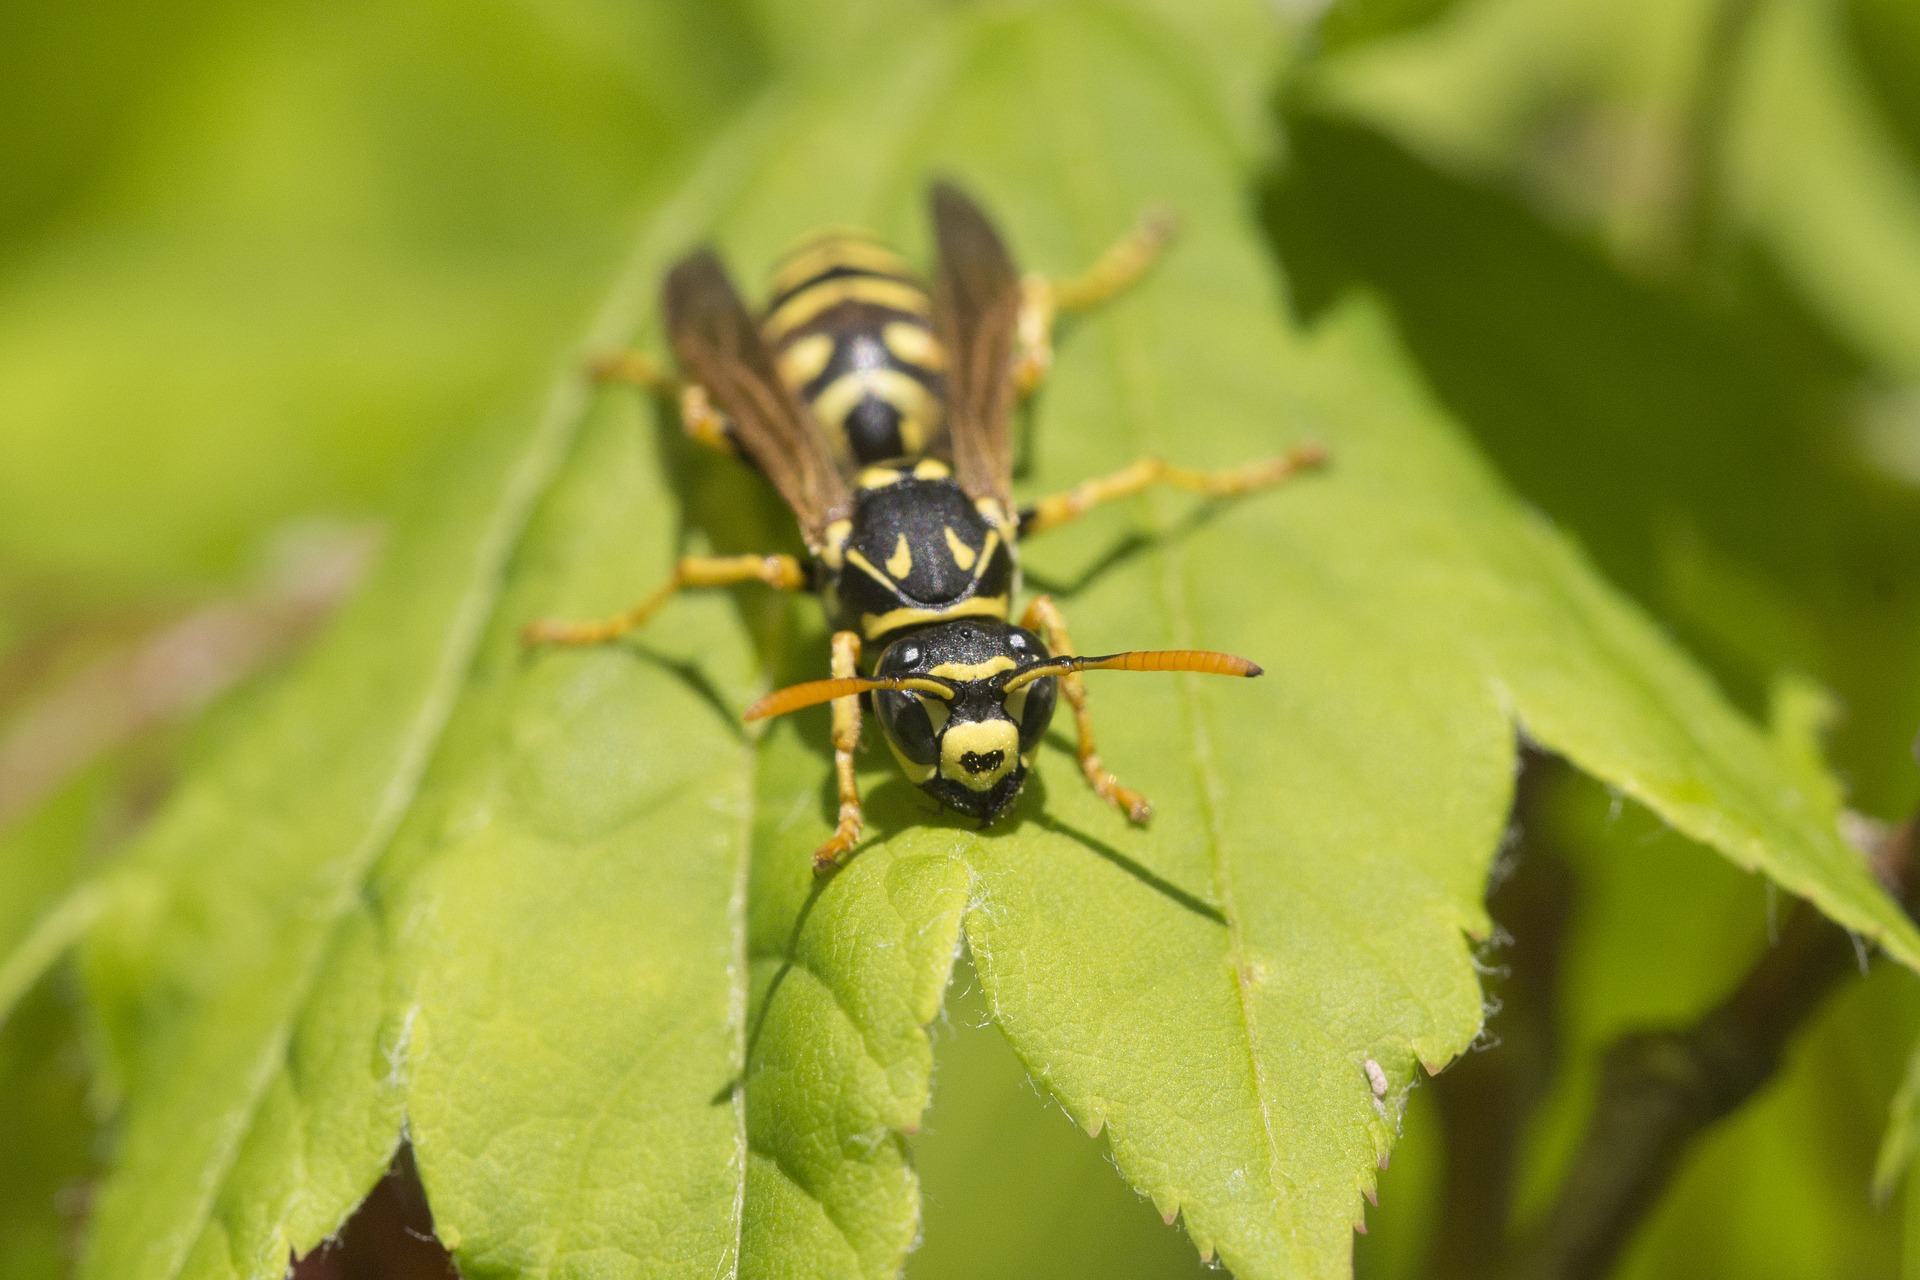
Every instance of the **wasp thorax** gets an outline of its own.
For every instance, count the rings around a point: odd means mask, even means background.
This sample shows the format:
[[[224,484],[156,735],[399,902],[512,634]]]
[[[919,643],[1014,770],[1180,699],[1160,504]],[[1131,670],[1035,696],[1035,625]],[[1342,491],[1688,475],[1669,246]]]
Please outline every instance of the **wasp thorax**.
[[[910,779],[946,805],[983,820],[992,820],[1011,802],[1023,784],[1031,757],[1051,719],[1057,697],[1056,678],[1048,676],[1006,688],[1016,675],[1052,656],[1034,633],[993,619],[965,619],[931,626],[893,642],[879,658],[874,675],[924,677],[951,692],[946,698],[932,692],[879,690],[872,694],[875,714],[888,745]]]

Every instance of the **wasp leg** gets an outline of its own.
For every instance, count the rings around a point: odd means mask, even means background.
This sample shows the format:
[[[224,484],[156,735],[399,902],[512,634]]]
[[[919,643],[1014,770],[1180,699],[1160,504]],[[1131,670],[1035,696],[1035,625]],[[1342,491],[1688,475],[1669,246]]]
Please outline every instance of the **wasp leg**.
[[[1213,497],[1235,496],[1276,485],[1300,472],[1323,466],[1328,457],[1324,447],[1316,443],[1301,444],[1278,456],[1238,468],[1206,472],[1177,467],[1153,457],[1143,458],[1116,473],[1088,480],[1062,493],[1052,495],[1021,511],[1019,519],[1019,535],[1025,537],[1065,525],[1103,502],[1136,494],[1158,483]]]
[[[588,366],[589,374],[600,382],[618,382],[633,386],[650,394],[677,401],[684,431],[693,440],[712,449],[735,456],[740,455],[728,419],[713,405],[705,388],[697,384],[687,384],[663,368],[647,353],[636,350],[625,350],[597,357]]]
[[[1077,751],[1082,772],[1097,795],[1120,809],[1135,823],[1145,823],[1151,815],[1151,805],[1143,795],[1121,785],[1115,775],[1106,768],[1096,750],[1084,683],[1078,672],[1072,672],[1059,677],[1061,688],[1074,713],[1078,739]],[[1039,634],[1054,656],[1070,655],[1074,652],[1063,615],[1049,596],[1041,595],[1031,601],[1022,618],[1022,626]]]
[[[602,621],[575,624],[551,620],[536,621],[525,628],[521,637],[527,645],[587,646],[612,641],[644,624],[656,611],[683,588],[725,586],[757,580],[780,590],[803,590],[809,585],[806,567],[792,555],[777,554],[716,557],[689,557],[680,559],[667,583],[632,609]]]
[[[1029,274],[1022,282],[1022,296],[1016,332],[1018,346],[1014,374],[1016,388],[1021,397],[1032,393],[1049,372],[1053,361],[1052,332],[1060,314],[1089,310],[1107,302],[1146,272],[1171,238],[1178,224],[1172,212],[1160,209],[1144,215],[1133,230],[1109,247],[1084,273],[1058,282],[1039,274]]]
[[[831,702],[832,736],[839,801],[835,833],[814,852],[813,863],[816,873],[823,874],[835,869],[855,845],[863,829],[863,812],[854,763],[854,753],[861,735],[862,723],[859,695],[836,698]],[[840,630],[832,638],[832,677],[837,678],[858,677],[862,645],[858,633]]]

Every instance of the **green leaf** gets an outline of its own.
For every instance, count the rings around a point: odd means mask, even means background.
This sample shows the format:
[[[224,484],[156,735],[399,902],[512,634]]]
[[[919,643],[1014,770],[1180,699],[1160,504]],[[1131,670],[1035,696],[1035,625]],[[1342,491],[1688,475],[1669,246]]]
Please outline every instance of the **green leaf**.
[[[694,458],[654,408],[563,375],[530,432],[473,447],[351,612],[245,737],[188,783],[132,859],[87,959],[125,1102],[116,1168],[100,1201],[84,1272],[134,1280],[274,1274],[337,1227],[407,1129],[440,1232],[468,1277],[599,1273],[889,1276],[917,1230],[917,1187],[901,1137],[927,1106],[934,1019],[963,927],[991,1010],[1027,1069],[1083,1127],[1103,1129],[1123,1176],[1242,1277],[1345,1274],[1360,1200],[1393,1138],[1417,1060],[1435,1070],[1473,1039],[1482,1011],[1466,935],[1486,932],[1480,894],[1509,803],[1516,727],[1913,963],[1920,943],[1768,743],[1549,529],[1510,499],[1423,392],[1374,307],[1351,305],[1307,335],[1286,324],[1246,193],[1260,153],[1245,130],[1245,88],[1278,62],[1279,37],[1242,43],[1210,81],[1186,29],[1151,6],[1069,5],[910,14],[860,36],[858,83],[793,71],[733,123],[654,213],[585,345],[654,340],[651,294],[670,257],[709,233],[748,275],[818,222],[864,221],[922,247],[921,192],[930,174],[957,173],[997,212],[1026,264],[1059,273],[1083,264],[1149,204],[1176,201],[1189,228],[1177,250],[1133,296],[1063,337],[1058,371],[1031,421],[1033,494],[1157,453],[1195,465],[1231,465],[1314,435],[1334,450],[1331,473],[1218,509],[1160,495],[1101,512],[1032,550],[1033,580],[1055,584],[1083,646],[1199,645],[1249,652],[1271,673],[1253,685],[1177,677],[1096,685],[1104,755],[1158,803],[1153,827],[1136,831],[1089,795],[1057,741],[1015,820],[985,834],[933,816],[904,781],[868,770],[873,838],[843,874],[816,886],[807,858],[831,822],[820,715],[746,739],[736,714],[764,679],[819,671],[825,647],[806,602],[689,597],[629,645],[528,656],[516,636],[530,617],[604,613],[664,576],[679,551],[791,546],[767,493],[721,459]]]
[[[913,1146],[914,1164],[925,1186],[925,1239],[908,1261],[911,1280],[969,1280],[974,1277],[1031,1274],[1069,1280],[1159,1280],[1202,1275],[1201,1265],[1178,1231],[1162,1223],[1150,1205],[1116,1178],[1104,1144],[1086,1141],[1069,1119],[1035,1088],[991,1017],[972,966],[963,960],[957,968],[946,1014],[936,1031],[936,1080],[933,1104]]]
[[[1795,772],[1800,790],[1820,811],[1824,819],[1839,825],[1845,800],[1841,787],[1829,771],[1824,756],[1824,739],[1841,712],[1831,695],[1809,678],[1788,672],[1776,679],[1772,692],[1769,723],[1775,748],[1784,765]]]
[[[1845,8],[1853,57],[1857,57],[1886,120],[1897,131],[1910,162],[1920,158],[1920,77],[1914,73],[1920,70],[1920,14],[1901,0],[1849,0]]]
[[[1336,0],[1326,8],[1316,33],[1323,48],[1332,52],[1417,28],[1438,19],[1454,6],[1457,0]]]
[[[1909,1280],[1920,1275],[1920,1232],[1910,1225],[1920,1221],[1920,1179],[1911,1179],[1907,1181],[1903,1207],[1903,1231],[1899,1274],[1903,1280]]]
[[[1450,168],[1508,177],[1576,224],[1600,230],[1631,263],[1667,267],[1687,249],[1688,219],[1725,210],[1725,231],[1762,247],[1816,313],[1866,359],[1908,382],[1920,372],[1920,323],[1909,301],[1920,284],[1920,181],[1897,127],[1911,111],[1904,82],[1906,19],[1882,16],[1872,2],[1858,5],[1865,50],[1849,45],[1847,0],[1763,0],[1734,6],[1701,0],[1475,0],[1435,23],[1335,52],[1313,78],[1315,100],[1378,126]],[[1863,58],[1895,78],[1893,100],[1877,98]]]
[[[1835,0],[1767,0],[1755,21],[1726,142],[1730,199],[1756,238],[1765,244],[1812,306],[1862,354],[1902,379],[1920,379],[1920,318],[1911,302],[1920,286],[1920,177],[1872,100],[1844,41],[1842,6]]]
[[[1794,1275],[1831,1269],[1849,1275],[1888,1274],[1893,1244],[1888,1217],[1868,1195],[1877,1127],[1900,1070],[1900,1050],[1920,1008],[1911,974],[1888,968],[1843,987],[1798,1037],[1765,1092],[1701,1136],[1637,1231],[1617,1270],[1623,1280],[1677,1280],[1706,1273]],[[1754,878],[1739,875],[1649,814],[1591,783],[1571,779],[1548,801],[1539,845],[1565,854],[1574,874],[1578,902],[1563,938],[1555,1019],[1562,1063],[1530,1126],[1515,1217],[1521,1233],[1553,1193],[1591,1114],[1605,1049],[1621,1037],[1651,1027],[1689,1025],[1733,988],[1771,945],[1772,930],[1792,906]]]
[[[86,1084],[77,1003],[71,984],[49,982],[27,997],[0,1030],[0,1097],[5,1099],[7,1124],[0,1127],[0,1274],[11,1280],[59,1280],[70,1273],[72,1243],[86,1180],[96,1172],[94,1154],[96,1138],[86,1104]]]
[[[1920,793],[1908,748],[1920,716],[1920,667],[1910,659],[1920,614],[1904,587],[1920,557],[1920,502],[1868,473],[1850,447],[1859,371],[1776,290],[1741,291],[1736,307],[1704,309],[1689,289],[1633,278],[1588,238],[1564,234],[1501,184],[1474,184],[1422,161],[1380,136],[1306,112],[1289,118],[1290,167],[1270,196],[1276,238],[1304,306],[1317,308],[1356,286],[1377,290],[1392,308],[1424,375],[1520,492],[1575,534],[1610,576],[1711,662],[1714,676],[1757,716],[1779,670],[1804,670],[1836,693],[1845,709],[1830,745],[1855,807],[1888,819],[1904,815]]]
[[[58,1280],[68,1274],[79,1199],[86,1179],[96,1173],[96,1137],[86,1101],[86,1076],[78,993],[66,968],[48,976],[49,952],[67,947],[88,922],[86,911],[58,905],[84,870],[102,810],[110,808],[112,770],[97,768],[0,834],[0,957],[8,957],[0,966],[0,1111],[8,1120],[0,1129],[0,1275],[10,1280]],[[44,933],[46,944],[35,948],[29,939]]]
[[[1873,1182],[1875,1197],[1884,1202],[1893,1193],[1909,1170],[1915,1153],[1920,1150],[1920,1046],[1909,1058],[1905,1076],[1890,1106],[1888,1126],[1876,1160]]]
[[[85,874],[97,811],[111,793],[109,770],[96,768],[63,788],[51,798],[0,831],[0,958],[12,957],[43,924],[52,909]],[[0,1011],[11,1002],[0,996]],[[38,975],[37,965],[26,981]]]
[[[1439,19],[1402,31],[1391,24],[1372,40],[1330,42],[1329,54],[1307,79],[1303,98],[1343,115],[1367,121],[1451,169],[1482,175],[1503,175],[1552,213],[1584,230],[1598,231],[1616,252],[1638,267],[1670,268],[1685,244],[1704,138],[1714,136],[1715,75],[1745,8],[1708,0],[1472,0],[1451,5]]]
[[[0,250],[0,565],[101,578],[120,588],[232,575],[269,527],[290,517],[390,512],[436,456],[510,398],[547,377],[554,348],[570,340],[624,246],[637,205],[754,81],[756,61],[733,5],[421,4],[403,10],[362,0],[319,13],[295,3],[239,5],[189,0],[157,19],[114,0],[9,16],[0,78],[11,124],[0,129],[0,168],[9,173],[0,230],[19,189],[45,185],[32,233]],[[83,168],[57,201],[55,175]]]
[[[1559,234],[1524,197],[1428,166],[1381,138],[1307,113],[1289,118],[1290,166],[1271,204],[1282,254],[1311,305],[1361,281],[1389,300],[1426,375],[1519,490],[1580,536],[1609,574],[1701,649],[1737,696],[1761,709],[1777,671],[1801,668],[1845,697],[1832,744],[1853,805],[1888,817],[1910,811],[1917,781],[1908,747],[1920,708],[1908,590],[1920,540],[1915,501],[1874,481],[1844,449],[1855,370],[1773,294],[1742,293],[1708,309],[1681,289],[1624,274],[1589,237]],[[1626,1273],[1636,1277],[1827,1268],[1844,1255],[1851,1275],[1884,1270],[1889,1221],[1866,1204],[1866,1172],[1913,1019],[1895,998],[1905,975],[1885,974],[1846,996],[1797,1044],[1776,1086],[1701,1142],[1648,1222]],[[1699,850],[1644,818],[1608,822],[1609,798],[1597,792],[1585,802],[1579,905],[1564,990],[1562,1079],[1539,1127],[1571,1143],[1590,1106],[1594,1056],[1624,1030],[1694,1017],[1731,987],[1767,935],[1759,886],[1699,865]],[[1421,1194],[1382,1185],[1386,1224],[1398,1228]],[[1810,796],[1833,788],[1804,746],[1794,751]],[[1535,1166],[1542,1194],[1562,1167],[1550,1157]],[[1421,1153],[1397,1148],[1390,1177],[1401,1176]]]

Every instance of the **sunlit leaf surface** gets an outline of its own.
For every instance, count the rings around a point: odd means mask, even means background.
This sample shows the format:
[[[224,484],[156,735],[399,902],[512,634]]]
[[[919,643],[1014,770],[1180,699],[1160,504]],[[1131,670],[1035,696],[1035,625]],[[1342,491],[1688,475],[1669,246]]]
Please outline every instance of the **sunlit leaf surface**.
[[[1909,748],[1920,711],[1912,569],[1920,542],[1920,420],[1913,391],[1913,266],[1920,239],[1915,161],[1916,9],[1897,0],[1658,5],[1476,0],[1412,30],[1335,54],[1316,76],[1315,111],[1363,121],[1380,136],[1320,119],[1303,122],[1304,180],[1283,198],[1289,263],[1385,292],[1429,375],[1520,488],[1579,533],[1610,573],[1700,649],[1749,706],[1782,669],[1815,673],[1842,703],[1830,746],[1849,804],[1891,822],[1912,812],[1917,781]],[[1705,1144],[1649,1226],[1624,1275],[1695,1274],[1705,1257],[1738,1270],[1883,1267],[1892,1213],[1867,1207],[1864,1172],[1899,1051],[1912,1040],[1913,1012],[1898,980],[1877,979],[1809,1033],[1786,1082]],[[1646,960],[1642,932],[1617,916],[1600,948],[1609,959],[1566,980],[1569,1004],[1589,1005],[1597,984]],[[1664,892],[1618,838],[1615,869],[1651,900]],[[1552,1124],[1571,1124],[1578,1110],[1560,1093]],[[1771,1242],[1731,1264],[1733,1243]],[[1594,1043],[1570,1046],[1575,1077]]]
[[[361,600],[245,735],[190,781],[128,862],[86,959],[125,1107],[115,1169],[99,1200],[83,1271],[130,1280],[275,1274],[335,1230],[407,1132],[441,1234],[468,1275],[892,1275],[918,1231],[918,1189],[903,1137],[928,1104],[934,1019],[963,933],[992,1014],[1025,1067],[1084,1128],[1101,1131],[1125,1179],[1239,1276],[1338,1275],[1419,1063],[1436,1070],[1470,1042],[1482,1020],[1468,937],[1487,931],[1480,897],[1509,803],[1519,731],[1914,963],[1920,940],[1839,838],[1824,799],[1551,529],[1510,497],[1426,394],[1378,308],[1355,301],[1306,330],[1289,324],[1248,191],[1265,156],[1248,105],[1283,53],[1256,9],[1216,14],[1208,41],[1174,7],[1067,4],[877,15],[851,4],[833,35],[870,70],[856,82],[821,73],[815,32],[769,27],[777,75],[669,185],[584,343],[657,342],[653,289],[672,256],[710,235],[750,279],[793,237],[822,222],[868,223],[923,253],[922,188],[932,174],[957,175],[997,214],[1026,266],[1075,270],[1152,204],[1175,204],[1186,230],[1162,268],[1112,311],[1063,333],[1057,374],[1026,424],[1024,493],[1044,493],[1151,451],[1193,465],[1229,465],[1313,437],[1333,450],[1329,473],[1225,507],[1158,495],[1103,511],[1031,548],[1029,578],[1059,596],[1083,647],[1198,645],[1249,653],[1269,671],[1259,683],[1114,677],[1093,682],[1104,756],[1158,805],[1145,832],[1098,804],[1055,741],[1015,819],[987,833],[941,818],[870,753],[871,838],[846,872],[819,884],[807,864],[831,817],[823,713],[747,736],[737,714],[758,687],[821,670],[825,641],[811,605],[748,592],[680,601],[635,641],[596,652],[525,654],[516,633],[529,617],[601,613],[628,603],[686,549],[781,549],[793,538],[757,481],[683,443],[654,407],[569,374],[443,476]]]

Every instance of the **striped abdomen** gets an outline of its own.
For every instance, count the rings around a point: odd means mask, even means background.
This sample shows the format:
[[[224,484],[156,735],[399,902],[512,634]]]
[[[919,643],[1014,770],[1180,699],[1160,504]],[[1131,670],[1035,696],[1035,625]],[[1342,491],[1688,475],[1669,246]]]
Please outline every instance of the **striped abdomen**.
[[[930,298],[901,258],[867,233],[835,230],[808,241],[788,255],[776,271],[762,329],[784,379],[810,409],[844,468],[924,455],[935,447],[943,431],[945,355],[932,330]]]

